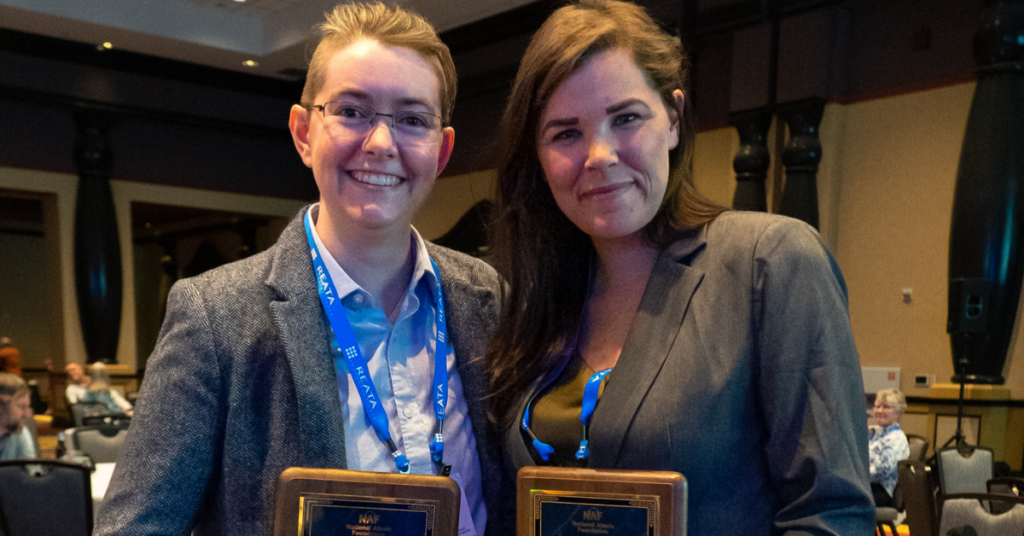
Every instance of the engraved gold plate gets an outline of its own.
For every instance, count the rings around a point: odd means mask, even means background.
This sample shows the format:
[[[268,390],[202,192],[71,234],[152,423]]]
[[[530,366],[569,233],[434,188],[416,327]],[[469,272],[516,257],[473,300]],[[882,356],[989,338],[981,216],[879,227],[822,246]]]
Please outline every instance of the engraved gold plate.
[[[679,473],[669,472],[606,470],[549,467],[526,467],[519,472],[517,486],[517,536],[686,536],[686,481]]]
[[[274,536],[320,536],[325,534],[347,536],[457,536],[460,504],[460,491],[457,483],[448,477],[424,475],[408,475],[327,469],[288,468],[279,479],[276,494]]]

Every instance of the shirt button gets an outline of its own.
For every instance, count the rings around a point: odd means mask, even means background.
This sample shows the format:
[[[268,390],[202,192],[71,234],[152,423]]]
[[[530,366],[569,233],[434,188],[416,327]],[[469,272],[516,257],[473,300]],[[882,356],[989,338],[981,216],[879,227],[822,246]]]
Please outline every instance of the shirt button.
[[[405,417],[409,418],[413,417],[415,412],[414,412],[413,408],[407,406],[403,409],[403,413]]]
[[[365,299],[363,295],[362,294],[357,292],[353,297],[353,301],[357,304],[361,304],[363,303]]]

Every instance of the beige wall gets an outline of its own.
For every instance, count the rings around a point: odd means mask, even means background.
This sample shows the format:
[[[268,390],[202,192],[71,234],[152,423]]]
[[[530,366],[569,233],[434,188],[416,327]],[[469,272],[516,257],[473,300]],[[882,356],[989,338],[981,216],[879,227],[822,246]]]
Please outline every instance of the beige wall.
[[[908,396],[944,397],[933,389],[915,389],[913,377],[918,374],[934,375],[938,384],[948,383],[953,371],[949,339],[945,329],[947,311],[948,241],[954,188],[961,144],[975,84],[968,83],[851,104],[828,104],[820,128],[823,152],[818,179],[821,235],[839,262],[848,283],[853,330],[863,366],[900,366],[900,387]],[[440,179],[414,223],[427,239],[442,235],[474,203],[493,194],[496,172],[490,171]],[[699,133],[695,141],[694,177],[698,190],[719,203],[730,205],[736,185],[731,163],[740,143],[734,128],[725,128]],[[1010,399],[1024,400],[1024,356],[1024,340],[1016,336],[1005,373]],[[903,302],[903,288],[914,289],[910,303]]]
[[[111,374],[134,374],[136,362],[136,342],[133,256],[132,251],[131,202],[142,202],[232,211],[291,218],[305,202],[162,186],[127,181],[111,180],[111,186],[120,240],[123,277],[122,314],[116,361],[118,365],[110,368]],[[86,355],[75,295],[73,244],[74,208],[78,179],[75,175],[0,167],[0,189],[22,194],[36,194],[48,196],[53,209],[46,208],[46,240],[56,245],[56,267],[49,282],[63,297],[58,303],[60,311],[59,333],[53,337],[62,343],[62,356],[50,355],[58,362],[85,362]],[[34,355],[24,365],[37,369],[43,365]],[[29,346],[42,346],[44,342],[40,341]],[[0,281],[0,285],[12,282]]]
[[[838,260],[848,283],[853,329],[863,366],[901,366],[901,389],[910,396],[931,396],[931,390],[913,387],[914,374],[934,374],[939,384],[948,382],[953,373],[949,340],[945,330],[947,307],[948,242],[956,171],[974,84],[969,83],[852,104],[830,104],[826,108],[821,127],[823,156],[818,179],[822,234]],[[695,180],[701,191],[718,202],[729,204],[736,184],[730,162],[739,145],[735,129],[728,128],[701,133],[696,141]],[[1024,356],[1024,342],[1016,336],[1007,368],[1007,386],[1013,399],[1024,399]],[[911,303],[903,303],[902,289],[913,288]]]
[[[0,190],[22,195],[45,196],[55,210],[47,210],[47,235],[44,240],[55,248],[53,265],[35,262],[39,266],[22,269],[37,272],[41,278],[46,271],[46,283],[60,296],[51,312],[35,294],[28,294],[26,304],[15,306],[25,321],[35,325],[52,324],[54,328],[36,330],[19,342],[24,348],[41,350],[26,352],[24,367],[43,368],[43,359],[49,357],[58,362],[84,362],[86,358],[74,289],[73,240],[74,205],[78,179],[75,175],[0,167]],[[110,372],[117,374],[134,374],[136,363],[136,302],[134,294],[135,265],[132,252],[131,202],[143,202],[285,217],[290,220],[305,202],[154,185],[127,181],[112,180],[111,184],[121,243],[123,282],[122,316],[116,366]],[[447,231],[474,203],[493,195],[495,173],[491,171],[455,176],[439,180],[415,221],[416,226],[426,238],[435,238]],[[22,237],[6,237],[0,244],[5,251],[15,249]],[[0,285],[38,286],[39,282],[26,285],[6,275]],[[28,262],[26,254],[41,255],[43,247],[39,245],[21,257]],[[26,293],[12,293],[10,297],[21,296]],[[45,241],[35,237],[34,242]]]
[[[818,180],[822,238],[835,255],[848,284],[852,326],[862,366],[900,367],[900,387],[908,396],[955,399],[959,389],[949,383],[953,370],[949,339],[946,333],[949,235],[954,188],[961,146],[975,83],[963,84],[845,105],[828,104],[820,129],[823,151]],[[740,143],[734,129],[726,128],[700,133],[697,138],[694,171],[697,186],[706,196],[729,205],[736,185],[731,163]],[[997,459],[1004,459],[1015,469],[1020,470],[1024,430],[1020,423],[1024,410],[1001,408],[968,408],[967,413],[982,416],[981,443],[993,447]],[[998,388],[980,387],[968,389],[968,398],[1024,399],[1024,342],[1017,329],[1004,372],[1007,384]],[[911,408],[923,413],[914,432],[934,440],[935,414],[956,414],[956,405],[932,405]],[[935,375],[937,385],[930,388],[914,388],[914,375]],[[912,289],[911,303],[903,303],[904,288]]]
[[[447,177],[437,180],[429,196],[414,218],[413,225],[426,240],[436,239],[451,229],[461,216],[465,214],[473,205],[484,199],[493,199],[496,192],[495,185],[497,174],[495,170],[489,170]]]

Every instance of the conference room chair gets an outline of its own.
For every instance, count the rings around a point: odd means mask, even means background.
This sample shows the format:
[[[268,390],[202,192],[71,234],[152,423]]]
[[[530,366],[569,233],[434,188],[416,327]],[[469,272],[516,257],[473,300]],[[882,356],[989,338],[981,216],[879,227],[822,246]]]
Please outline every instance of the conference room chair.
[[[993,477],[993,454],[991,449],[980,447],[969,447],[962,449],[955,446],[938,451],[937,456],[937,462],[939,473],[939,484],[941,493],[945,495],[961,493],[987,493],[986,482]]]
[[[0,462],[0,528],[5,536],[88,536],[92,531],[93,515],[89,468],[51,460],[16,460]]]
[[[911,534],[915,536],[934,536],[937,527],[936,486],[929,467],[921,460],[908,459],[897,463],[898,479],[897,494],[906,514],[905,521],[909,528]]]
[[[988,493],[1024,497],[1024,478],[1012,477],[998,477],[989,480],[986,484]],[[1008,503],[1001,502],[999,503],[993,503],[990,511],[994,514],[998,514],[1004,512],[1000,508],[1008,509]]]
[[[93,463],[116,463],[123,446],[129,429],[125,426],[99,425],[78,427],[66,431],[72,443],[74,449],[90,457]]]
[[[899,507],[876,507],[876,533],[880,536],[898,536],[898,530],[896,525],[896,521],[899,516]]]
[[[96,424],[98,419],[101,423],[104,418],[112,415],[108,407],[103,402],[78,402],[69,406],[71,410],[74,426],[77,427],[84,426],[88,424]]]
[[[1024,497],[983,493],[957,493],[943,496],[940,502],[940,513],[939,534],[945,536],[1007,536],[1024,534]],[[1002,502],[1009,504],[1002,513],[998,514],[991,513],[984,508],[983,502],[995,503]]]
[[[928,440],[919,435],[913,434],[906,434],[909,446],[909,459],[918,460],[925,460],[926,453],[930,444]]]

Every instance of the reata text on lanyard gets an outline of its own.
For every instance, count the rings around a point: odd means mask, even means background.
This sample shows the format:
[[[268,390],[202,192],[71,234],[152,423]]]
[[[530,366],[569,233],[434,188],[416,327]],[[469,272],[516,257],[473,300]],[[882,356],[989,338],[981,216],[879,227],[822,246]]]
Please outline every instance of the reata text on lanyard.
[[[367,364],[334,284],[316,244],[310,222],[310,215],[303,218],[320,299],[330,325],[330,345],[332,355],[336,361],[336,371],[340,372],[338,359],[343,359],[346,366],[355,383],[365,411],[377,436],[386,445],[394,459],[399,472],[405,474],[410,473],[410,461],[398,448],[391,437],[388,417],[368,370]],[[440,284],[441,274],[435,262],[430,258],[438,283],[435,287],[436,317],[436,333],[435,362],[431,396],[437,422],[434,436],[430,445],[431,458],[443,472],[443,425],[448,395],[447,359],[449,347],[447,342],[443,295]],[[342,381],[339,373],[338,382]]]

